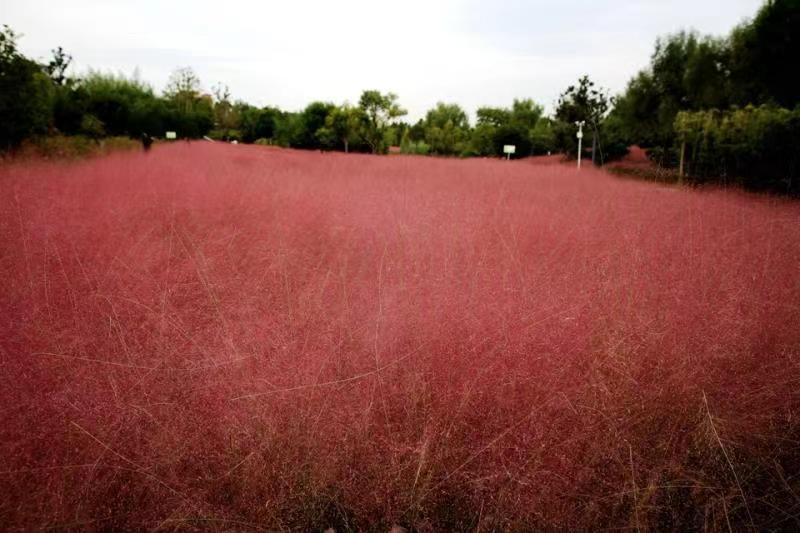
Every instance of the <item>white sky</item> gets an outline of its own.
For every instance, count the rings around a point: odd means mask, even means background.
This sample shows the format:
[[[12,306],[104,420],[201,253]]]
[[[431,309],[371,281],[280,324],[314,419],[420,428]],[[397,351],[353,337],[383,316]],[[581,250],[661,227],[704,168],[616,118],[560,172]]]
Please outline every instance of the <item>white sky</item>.
[[[763,0],[397,0],[390,2],[378,0],[227,0],[0,0],[0,21],[23,35],[19,48],[27,55],[44,61],[59,44],[74,56],[77,73],[90,68],[131,74],[138,68],[141,78],[161,91],[174,67],[193,66],[207,90],[220,81],[228,84],[234,97],[258,105],[273,105],[297,111],[313,100],[356,102],[363,88],[396,92],[414,121],[438,101],[458,102],[472,115],[479,105],[510,105],[513,98],[531,97],[551,111],[560,92],[584,73],[614,93],[622,91],[630,78],[648,63],[657,36],[687,28],[724,36],[735,25],[756,12]]]

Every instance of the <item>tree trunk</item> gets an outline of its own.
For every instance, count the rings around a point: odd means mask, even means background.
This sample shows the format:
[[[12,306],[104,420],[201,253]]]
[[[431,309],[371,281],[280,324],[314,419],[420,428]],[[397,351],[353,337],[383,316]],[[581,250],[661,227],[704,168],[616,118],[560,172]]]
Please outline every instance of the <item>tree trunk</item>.
[[[593,133],[592,138],[593,136],[592,145],[592,164],[595,165],[596,163],[597,141],[597,136],[596,131],[593,131]]]
[[[344,141],[344,149],[345,153],[348,153],[349,151],[349,142],[347,138],[345,138]]]
[[[683,183],[684,171],[685,159],[685,155],[686,143],[684,140],[681,145],[680,159],[679,172],[679,178],[678,183],[681,184]]]

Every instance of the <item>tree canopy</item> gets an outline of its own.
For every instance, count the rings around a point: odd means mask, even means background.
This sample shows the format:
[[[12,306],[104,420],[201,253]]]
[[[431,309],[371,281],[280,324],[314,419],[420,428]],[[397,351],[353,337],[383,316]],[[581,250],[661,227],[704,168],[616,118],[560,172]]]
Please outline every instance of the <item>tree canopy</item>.
[[[387,148],[384,144],[384,135],[391,121],[407,114],[407,111],[398,105],[398,98],[396,94],[392,93],[383,94],[376,90],[365,90],[358,101],[361,112],[361,126],[359,132],[362,139],[370,148],[373,153],[381,152]]]

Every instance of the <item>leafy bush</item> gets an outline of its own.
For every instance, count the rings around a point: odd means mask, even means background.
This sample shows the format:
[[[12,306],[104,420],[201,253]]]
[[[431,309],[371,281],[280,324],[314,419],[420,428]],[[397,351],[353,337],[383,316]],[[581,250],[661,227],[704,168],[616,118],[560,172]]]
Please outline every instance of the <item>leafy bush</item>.
[[[678,113],[674,123],[675,132],[684,153],[684,166],[687,176],[696,182],[714,182],[739,184],[751,189],[776,191],[794,194],[799,194],[798,173],[800,169],[800,156],[796,147],[800,144],[800,107],[793,110],[771,106],[747,107],[725,111],[714,110]]]
[[[28,136],[45,133],[49,124],[53,105],[53,87],[48,77],[36,63],[23,56],[16,48],[17,35],[7,26],[0,28],[0,151],[17,145]]]
[[[531,129],[529,134],[531,145],[531,151],[533,155],[543,155],[555,151],[556,147],[554,130],[552,121],[548,119],[543,118],[538,121],[533,129]]]
[[[405,154],[416,155],[429,155],[431,151],[430,145],[423,141],[411,141],[406,137],[401,144],[400,149],[401,153]]]
[[[93,139],[98,139],[106,134],[103,122],[94,115],[90,114],[85,114],[81,120],[80,129],[81,133]]]

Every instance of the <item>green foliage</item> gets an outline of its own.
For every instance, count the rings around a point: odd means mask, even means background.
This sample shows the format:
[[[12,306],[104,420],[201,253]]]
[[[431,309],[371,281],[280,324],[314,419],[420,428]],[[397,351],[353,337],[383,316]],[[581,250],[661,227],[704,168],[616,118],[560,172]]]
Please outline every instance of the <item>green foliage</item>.
[[[105,132],[104,123],[97,117],[91,114],[85,114],[82,118],[80,128],[80,132],[90,138],[97,140],[104,136],[105,136]]]
[[[201,84],[198,77],[191,68],[185,67],[176,70],[172,73],[164,92],[167,113],[164,122],[166,128],[171,131],[176,131],[179,137],[198,138],[205,135],[213,128],[215,123],[214,102],[210,95],[201,94]]]
[[[135,122],[141,121],[144,110],[148,108],[147,103],[156,99],[150,87],[135,79],[129,79],[122,75],[116,75],[97,72],[90,72],[84,79],[79,82],[79,88],[74,92],[74,96],[85,104],[84,114],[93,116],[101,122],[109,135],[137,135],[141,133],[141,125]],[[148,132],[154,134],[160,132]]]
[[[669,156],[668,149],[674,145],[675,138],[672,126],[679,111],[728,107],[730,100],[730,83],[726,66],[729,55],[726,41],[709,37],[701,37],[694,33],[681,32],[658,40],[652,57],[650,69],[639,73],[629,84],[625,93],[617,99],[615,107],[610,116],[613,123],[613,137],[619,139],[625,138],[629,143],[651,148],[661,148],[653,152]]]
[[[68,134],[86,133],[96,137],[100,131],[95,123],[87,133],[86,125],[96,118],[102,125],[104,135],[137,137],[144,132],[161,138],[169,130],[177,132],[180,137],[199,137],[208,133],[214,124],[214,105],[210,97],[197,94],[189,103],[185,93],[178,99],[157,97],[151,87],[134,78],[119,75],[90,71],[82,80],[68,79],[62,84],[51,84],[53,93],[52,124],[58,131]]]
[[[477,156],[497,156],[501,153],[497,149],[495,141],[496,126],[485,122],[481,122],[479,109],[479,116],[478,123],[472,131],[467,154]]]
[[[335,107],[334,104],[322,102],[312,102],[300,113],[297,125],[291,145],[298,148],[311,149],[327,148],[331,145],[321,143],[320,138],[327,139],[323,131],[320,136],[318,133],[326,127],[326,121],[329,115]]]
[[[200,98],[201,84],[199,78],[191,67],[184,67],[174,70],[171,74],[164,92],[165,97],[173,102],[182,112],[189,113],[193,111],[195,106]]]
[[[334,106],[330,108],[324,122],[324,125],[317,129],[315,135],[322,148],[332,149],[338,146],[342,148],[345,152],[349,152],[351,140],[357,133],[360,124],[361,118],[360,110],[345,104],[341,106]]]
[[[54,91],[52,83],[47,75],[37,64],[21,55],[16,46],[17,36],[8,26],[4,26],[0,32],[0,149],[6,149],[16,146],[26,137],[46,131],[51,121],[54,97]]]
[[[402,154],[417,155],[429,155],[431,150],[429,145],[425,141],[421,140],[415,141],[411,139],[410,131],[406,131],[403,135],[400,144],[400,150]]]
[[[726,39],[703,37],[691,32],[681,32],[658,40],[649,68],[641,72],[630,82],[626,91],[617,101],[612,114],[616,137],[648,148],[664,164],[677,164],[677,130],[673,127],[680,112],[730,108],[730,106],[769,105],[792,108],[800,103],[798,70],[789,66],[791,59],[800,55],[800,0],[767,0],[753,20],[736,27]]]
[[[278,109],[273,107],[265,107],[261,109],[245,104],[238,104],[239,127],[243,141],[249,143],[254,142],[258,139],[266,139],[273,143],[276,136],[276,125],[281,116],[282,112]]]
[[[531,99],[515,99],[512,105],[510,118],[512,126],[520,129],[531,130],[537,125],[543,116],[544,110],[542,106],[537,104]]]
[[[767,0],[752,21],[739,26],[732,33],[729,39],[729,65],[732,93],[731,98],[734,103],[740,105],[763,103],[770,103],[789,108],[793,108],[800,103],[800,72],[790,64],[800,56],[800,0]]]
[[[214,98],[202,92],[201,80],[190,67],[175,69],[161,97],[137,78],[89,71],[81,80],[67,75],[73,58],[58,46],[47,63],[39,64],[21,55],[17,48],[17,36],[5,25],[0,33],[0,149],[10,149],[29,136],[63,133],[97,139],[107,136],[138,136],[145,132],[159,138],[167,131],[176,131],[181,138],[206,136],[311,149],[338,149],[384,153],[389,146],[400,144],[403,153],[501,157],[504,144],[516,145],[516,158],[557,151],[576,154],[575,121],[586,121],[584,148],[599,162],[624,155],[631,144],[639,144],[664,165],[677,165],[681,145],[688,146],[689,169],[695,179],[711,180],[716,171],[722,180],[745,178],[752,181],[756,168],[764,174],[762,186],[780,189],[795,171],[781,166],[795,160],[777,155],[785,139],[795,139],[796,106],[800,105],[799,73],[787,63],[800,54],[800,0],[767,0],[753,19],[736,27],[727,38],[715,38],[684,31],[658,39],[649,67],[632,78],[623,94],[612,100],[585,75],[562,94],[553,119],[544,117],[542,107],[529,100],[515,100],[510,108],[486,107],[478,109],[475,127],[471,129],[466,112],[455,103],[439,103],[414,125],[397,121],[407,112],[399,106],[396,95],[372,90],[363,91],[357,106],[313,102],[300,112],[285,112],[273,107],[258,108],[231,100],[229,88],[219,83]],[[779,170],[770,171],[768,157],[779,157]]]
[[[603,119],[609,107],[609,99],[603,90],[596,88],[595,83],[587,76],[583,76],[578,81],[577,85],[569,86],[560,97],[555,115],[556,119],[564,122],[571,123],[578,121],[597,124]]]
[[[369,146],[371,153],[383,153],[387,147],[384,141],[384,135],[387,128],[393,120],[407,114],[407,111],[399,106],[396,95],[392,93],[383,94],[376,90],[367,90],[362,93],[359,102],[359,106],[361,113],[360,118],[359,137]]]
[[[531,143],[531,151],[532,155],[542,155],[556,151],[556,138],[552,120],[546,118],[542,118],[537,121],[535,125],[530,131],[529,136]]]
[[[205,135],[212,129],[214,124],[213,107],[213,103],[211,97],[205,96],[197,101],[193,109],[188,112],[183,111],[179,108],[172,107],[168,107],[169,112],[167,122],[168,130],[176,131],[179,137],[199,138]]]
[[[280,112],[276,117],[274,135],[275,144],[284,147],[296,147],[296,141],[304,136],[303,127],[303,122],[300,113],[288,112]]]
[[[424,119],[419,119],[416,123],[408,128],[409,137],[413,140],[420,140],[424,139],[425,135],[425,124]]]
[[[659,108],[661,104],[652,74],[647,72],[641,72],[629,82],[626,92],[616,100],[607,122],[613,123],[618,136],[627,139],[630,144],[637,144],[643,147],[653,147],[668,142],[672,135],[671,124],[660,121]]]
[[[48,74],[55,85],[60,86],[67,85],[70,81],[66,74],[66,72],[73,60],[72,56],[66,53],[61,46],[52,51],[53,57],[49,63],[44,66],[44,71]]]
[[[241,140],[241,133],[237,129],[240,123],[239,106],[236,106],[231,100],[231,93],[227,86],[220,83],[214,89],[215,100],[213,104],[214,124],[216,134],[223,140]],[[208,134],[214,139],[214,135]]]
[[[426,143],[426,149],[433,153],[441,155],[458,155],[464,151],[469,137],[469,124],[467,116],[464,110],[456,104],[447,104],[439,102],[436,107],[428,112],[424,121],[424,136]]]
[[[538,125],[543,119],[543,108],[532,100],[528,99],[519,100],[515,99],[510,109],[490,107],[482,107],[477,110],[477,123],[472,133],[468,148],[464,153],[468,155],[493,156],[501,156],[503,152],[503,146],[508,144],[516,146],[516,152],[513,157],[525,157],[534,153],[535,142],[539,143],[536,149],[542,149],[542,154],[548,150],[541,144],[549,142],[545,130],[549,128],[547,124]]]
[[[618,116],[612,112],[601,124],[600,131],[602,136],[600,145],[603,153],[603,159],[602,163],[622,158],[629,152],[629,148],[632,144],[630,137]]]
[[[686,143],[686,174],[696,182],[707,182],[736,183],[752,189],[777,191],[795,194],[800,193],[798,181],[800,170],[800,157],[796,149],[800,141],[800,106],[793,111],[767,105],[756,107],[735,108],[728,111],[708,110],[691,112],[683,110],[677,114],[674,124],[674,130],[679,143]]]
[[[592,139],[591,146],[584,142],[583,149],[592,148],[592,160],[602,164],[604,158],[602,154],[602,124],[612,102],[605,91],[596,87],[594,82],[590,80],[588,76],[583,76],[578,81],[577,85],[569,86],[560,97],[555,115],[557,123],[554,128],[555,145],[559,150],[571,155],[577,155],[578,149],[578,142],[576,136],[578,129],[575,122],[585,122],[584,127],[585,134]],[[598,151],[602,156],[596,157]]]

